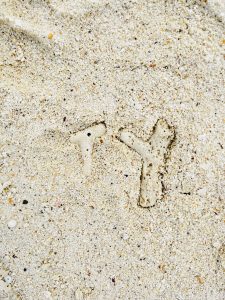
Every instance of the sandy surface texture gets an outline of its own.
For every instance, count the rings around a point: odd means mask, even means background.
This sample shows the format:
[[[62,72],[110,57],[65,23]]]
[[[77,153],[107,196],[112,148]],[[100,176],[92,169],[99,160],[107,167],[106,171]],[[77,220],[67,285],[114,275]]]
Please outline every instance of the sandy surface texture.
[[[225,300],[224,282],[225,269],[224,156],[225,32],[225,1],[156,0],[0,0],[0,300],[182,300]]]

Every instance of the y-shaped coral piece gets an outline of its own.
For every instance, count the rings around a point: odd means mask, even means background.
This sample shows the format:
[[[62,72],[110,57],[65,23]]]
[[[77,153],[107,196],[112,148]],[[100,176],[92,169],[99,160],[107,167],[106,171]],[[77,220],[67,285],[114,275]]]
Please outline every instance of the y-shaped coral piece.
[[[92,154],[93,144],[95,139],[102,136],[105,132],[106,130],[106,126],[102,123],[99,124],[91,127],[90,127],[71,136],[70,141],[79,145],[81,149],[84,165],[83,169],[86,176],[91,174],[92,160]]]
[[[175,134],[173,128],[170,127],[165,120],[159,119],[154,127],[153,133],[149,141],[146,142],[126,130],[121,130],[120,140],[128,146],[136,151],[142,158],[143,162],[141,180],[140,192],[139,205],[143,207],[150,207],[154,205],[156,201],[161,199],[163,194],[163,185],[161,180],[161,176],[162,168],[165,164],[165,159],[169,146],[172,142],[174,138]]]

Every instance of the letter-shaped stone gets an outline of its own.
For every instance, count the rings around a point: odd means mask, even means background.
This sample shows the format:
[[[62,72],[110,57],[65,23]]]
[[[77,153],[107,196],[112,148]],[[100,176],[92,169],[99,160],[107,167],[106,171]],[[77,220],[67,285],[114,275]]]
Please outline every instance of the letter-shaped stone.
[[[149,141],[146,142],[126,130],[121,130],[120,140],[128,146],[136,151],[141,156],[143,161],[142,170],[140,192],[139,205],[143,207],[150,207],[154,205],[156,201],[162,198],[163,191],[162,180],[161,176],[162,168],[165,164],[165,159],[169,146],[172,142],[174,138],[175,134],[173,128],[170,127],[165,120],[159,119],[154,127],[153,133]]]
[[[79,145],[81,149],[84,165],[83,169],[86,176],[91,174],[92,160],[92,156],[93,144],[95,139],[102,136],[105,132],[106,130],[106,126],[102,123],[98,124],[91,127],[90,127],[71,136],[70,141]]]

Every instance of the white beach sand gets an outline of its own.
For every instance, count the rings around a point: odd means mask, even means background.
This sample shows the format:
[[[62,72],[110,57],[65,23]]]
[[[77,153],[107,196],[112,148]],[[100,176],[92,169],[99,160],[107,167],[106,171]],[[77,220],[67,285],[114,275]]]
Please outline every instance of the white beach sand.
[[[225,268],[224,158],[225,30],[225,1],[144,0],[0,0],[0,233],[0,300],[115,300],[225,300],[224,282]]]

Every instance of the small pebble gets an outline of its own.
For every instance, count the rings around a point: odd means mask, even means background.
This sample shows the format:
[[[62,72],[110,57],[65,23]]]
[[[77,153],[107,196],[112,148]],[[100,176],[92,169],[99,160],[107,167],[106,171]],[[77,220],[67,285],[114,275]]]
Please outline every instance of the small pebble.
[[[204,143],[207,142],[207,138],[208,140],[207,135],[202,134],[204,135],[199,135],[198,138],[198,140]]]
[[[52,299],[52,296],[50,291],[44,291],[44,295],[46,298],[47,299]]]
[[[10,228],[14,228],[17,224],[16,220],[10,220],[8,223],[8,227]]]
[[[201,276],[197,275],[198,276],[195,276],[199,284],[204,284],[204,280]]]
[[[48,34],[48,38],[50,41],[53,37],[53,34],[51,33]]]
[[[4,278],[4,280],[6,283],[7,284],[11,284],[12,280],[12,277],[8,275]]]
[[[200,188],[197,192],[198,195],[202,197],[205,197],[207,194],[207,188]]]
[[[129,239],[129,235],[126,233],[124,234],[123,235],[123,240],[128,240]]]

